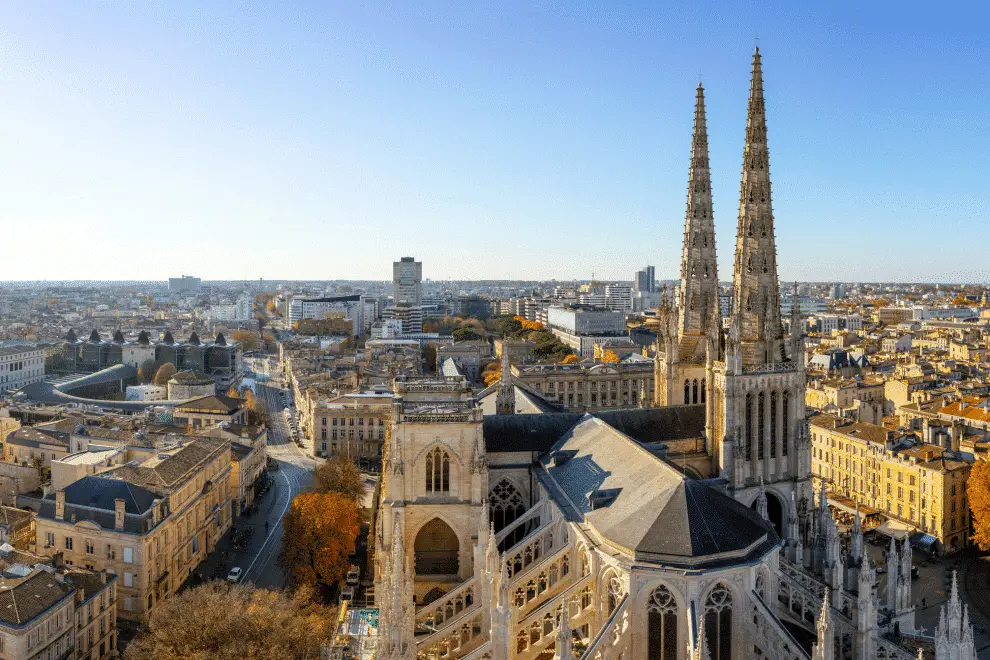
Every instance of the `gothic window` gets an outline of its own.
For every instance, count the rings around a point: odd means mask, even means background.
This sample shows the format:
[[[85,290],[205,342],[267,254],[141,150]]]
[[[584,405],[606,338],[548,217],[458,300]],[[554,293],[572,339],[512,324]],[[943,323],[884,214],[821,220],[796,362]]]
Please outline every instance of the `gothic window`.
[[[696,232],[693,233],[692,241],[692,245],[695,246],[697,245],[698,233]]]
[[[764,393],[760,392],[758,395],[757,422],[758,420],[757,435],[757,449],[758,459],[761,460],[764,458],[764,438],[765,406],[765,400]]]
[[[770,393],[770,433],[769,437],[770,443],[770,457],[774,458],[776,455],[777,429],[777,413],[778,397],[776,391]]]
[[[783,431],[780,437],[780,454],[783,456],[787,456],[787,442],[790,431],[788,424],[790,413],[787,408],[788,401],[787,390],[785,390],[781,396],[780,426]]]
[[[731,596],[727,588],[719,583],[710,593],[705,603],[704,614],[704,629],[708,651],[712,660],[731,660],[732,654],[732,607]]]
[[[704,278],[707,279],[709,278],[709,269],[707,264],[705,264],[704,271]]]
[[[684,404],[690,404],[690,381],[685,379],[684,388]]]
[[[692,278],[696,278],[696,266],[692,266],[691,272],[691,276]]]
[[[763,266],[763,273],[768,273],[768,263],[766,258],[764,255]],[[765,234],[765,226],[764,228],[764,236]]]
[[[746,311],[752,311],[752,298],[751,294],[747,294],[746,299]]]
[[[750,254],[747,258],[747,273],[752,273],[752,257]],[[750,230],[750,236],[751,234],[751,228]]]
[[[692,403],[697,404],[699,400],[698,379],[694,379],[692,386],[692,392],[693,394],[692,399]]]
[[[502,479],[492,488],[489,497],[491,515],[495,531],[499,532],[515,520],[525,512],[525,508],[523,500],[516,488],[506,479]]]
[[[450,493],[450,463],[449,454],[438,447],[427,453],[425,478],[426,476],[426,493]]]
[[[653,591],[647,604],[648,620],[648,660],[676,660],[678,655],[677,634],[677,605],[672,593],[666,587],[661,585]]]
[[[703,379],[701,382],[701,403],[706,403],[706,380]]]
[[[752,410],[752,395],[748,393],[745,400],[745,460],[751,460],[752,456],[752,444],[753,434],[752,423],[753,419]]]
[[[611,616],[622,600],[624,590],[620,578],[613,576],[608,580],[607,591],[607,616]]]
[[[765,600],[765,581],[763,573],[759,573],[756,578],[755,590],[759,596]]]

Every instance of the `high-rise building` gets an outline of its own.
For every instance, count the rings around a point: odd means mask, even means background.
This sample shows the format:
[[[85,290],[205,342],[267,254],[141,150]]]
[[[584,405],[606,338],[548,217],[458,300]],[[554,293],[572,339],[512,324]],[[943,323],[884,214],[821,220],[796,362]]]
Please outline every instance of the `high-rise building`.
[[[393,263],[393,305],[387,317],[402,320],[404,332],[422,332],[422,263],[417,261],[412,257],[403,257],[398,261]]]
[[[175,295],[193,294],[199,292],[201,285],[201,278],[184,275],[180,278],[169,278],[169,293]]]
[[[653,292],[655,289],[655,267],[647,265],[643,269],[636,272],[634,279],[634,291],[639,292]]]

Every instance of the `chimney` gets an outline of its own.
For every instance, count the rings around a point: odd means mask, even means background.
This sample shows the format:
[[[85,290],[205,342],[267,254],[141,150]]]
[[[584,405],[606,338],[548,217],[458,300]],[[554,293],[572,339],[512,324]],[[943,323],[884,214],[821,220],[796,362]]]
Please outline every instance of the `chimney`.
[[[115,529],[119,530],[124,528],[125,514],[125,500],[118,498],[114,500],[115,508]]]
[[[56,491],[55,502],[55,520],[64,520],[65,500],[65,491],[60,489],[61,490]]]

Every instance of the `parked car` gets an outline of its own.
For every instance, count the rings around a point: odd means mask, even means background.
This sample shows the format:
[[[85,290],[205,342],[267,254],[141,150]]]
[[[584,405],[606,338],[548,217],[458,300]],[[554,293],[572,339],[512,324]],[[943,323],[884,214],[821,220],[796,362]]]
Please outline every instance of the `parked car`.
[[[341,602],[353,600],[354,594],[354,588],[351,586],[346,586],[341,590],[340,597]]]
[[[357,585],[359,581],[360,577],[360,570],[358,566],[352,564],[347,574],[346,579],[346,583],[349,585]]]
[[[227,581],[231,583],[235,583],[239,582],[243,574],[243,570],[239,567],[235,567],[230,570],[227,576]]]

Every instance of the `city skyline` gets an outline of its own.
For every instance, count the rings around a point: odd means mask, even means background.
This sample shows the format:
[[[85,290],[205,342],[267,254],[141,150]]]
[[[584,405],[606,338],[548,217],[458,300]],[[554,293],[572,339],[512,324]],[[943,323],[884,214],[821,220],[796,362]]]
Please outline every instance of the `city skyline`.
[[[747,98],[748,64],[757,32],[764,55],[781,278],[805,281],[988,281],[978,241],[959,240],[979,227],[988,204],[981,186],[990,164],[979,158],[988,140],[975,97],[990,81],[975,64],[988,53],[986,36],[945,16],[926,19],[874,10],[797,10],[770,2],[737,7],[725,3],[718,11],[670,8],[537,8],[507,5],[481,13],[450,5],[428,11],[353,5],[299,7],[284,15],[269,8],[127,7],[21,6],[2,9],[7,41],[0,76],[8,90],[0,121],[6,129],[2,216],[12,242],[45,246],[42,258],[30,251],[10,254],[0,267],[0,280],[155,279],[190,271],[206,279],[388,279],[387,264],[403,253],[424,262],[424,279],[598,279],[627,281],[642,263],[655,264],[660,280],[677,277],[690,148],[693,96],[699,73],[706,87],[719,270],[729,273]],[[921,236],[927,249],[952,260],[904,258]],[[94,257],[110,245],[133,259]]]

